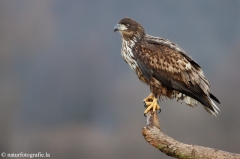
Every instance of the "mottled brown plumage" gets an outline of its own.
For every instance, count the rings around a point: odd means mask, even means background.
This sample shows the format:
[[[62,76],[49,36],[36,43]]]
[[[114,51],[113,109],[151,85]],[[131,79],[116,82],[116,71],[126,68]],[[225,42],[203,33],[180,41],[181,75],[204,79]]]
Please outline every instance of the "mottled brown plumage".
[[[171,99],[174,98],[185,101],[187,105],[196,106],[199,101],[210,114],[216,115],[218,108],[212,100],[212,99],[219,103],[220,103],[218,99],[210,93],[210,85],[205,76],[200,66],[190,56],[185,53],[185,51],[175,44],[166,39],[152,36],[146,34],[143,27],[137,22],[130,18],[124,18],[114,27],[114,31],[119,31],[122,37],[122,49],[121,53],[124,59],[135,72],[141,81],[150,86],[150,89],[153,95],[150,94],[150,96],[144,100],[148,106],[152,104],[151,102],[156,98],[160,98],[165,96]],[[146,110],[145,113],[151,108],[158,109],[156,105]]]

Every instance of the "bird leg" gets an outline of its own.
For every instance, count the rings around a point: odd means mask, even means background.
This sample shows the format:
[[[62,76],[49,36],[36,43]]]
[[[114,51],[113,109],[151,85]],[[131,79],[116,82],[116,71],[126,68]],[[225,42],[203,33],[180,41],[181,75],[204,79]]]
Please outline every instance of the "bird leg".
[[[146,108],[146,111],[145,109],[144,114],[147,114],[149,110],[153,109],[153,112],[157,110],[159,110],[161,113],[161,109],[159,105],[158,104],[158,100],[155,96],[155,95],[151,93],[150,95],[143,100],[144,104]]]

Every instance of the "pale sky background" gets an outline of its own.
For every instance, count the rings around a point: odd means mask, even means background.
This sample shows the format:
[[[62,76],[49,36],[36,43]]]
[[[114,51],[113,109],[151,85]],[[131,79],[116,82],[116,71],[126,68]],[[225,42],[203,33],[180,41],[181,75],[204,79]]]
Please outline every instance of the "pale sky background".
[[[240,1],[234,0],[229,1],[215,0],[184,0],[180,1],[168,0],[130,1],[93,1],[35,0],[6,0],[0,2],[0,128],[0,152],[13,153],[29,153],[50,152],[51,158],[62,159],[68,158],[99,159],[114,158],[112,159],[133,158],[143,159],[148,158],[157,158],[166,159],[170,158],[147,143],[140,132],[147,122],[143,114],[144,109],[142,101],[150,92],[149,87],[141,83],[135,74],[123,60],[120,53],[121,45],[121,38],[119,34],[113,32],[113,27],[124,17],[130,17],[141,23],[148,34],[168,39],[176,43],[200,64],[211,85],[211,91],[221,102],[219,106],[221,111],[217,118],[210,115],[200,106],[192,108],[180,103],[166,99],[160,103],[162,111],[159,115],[162,131],[179,141],[186,143],[210,147],[240,154],[240,108],[239,104],[240,86]]]

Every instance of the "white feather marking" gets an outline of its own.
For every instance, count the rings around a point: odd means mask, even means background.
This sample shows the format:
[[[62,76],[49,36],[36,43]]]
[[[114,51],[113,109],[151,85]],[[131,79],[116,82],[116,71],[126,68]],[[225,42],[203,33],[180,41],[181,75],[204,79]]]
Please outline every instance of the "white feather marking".
[[[208,110],[206,111],[209,111],[212,115],[217,116],[219,110],[220,112],[220,110],[216,105],[211,99],[212,98],[208,97],[209,101],[210,101],[212,106],[214,110],[215,111],[210,110],[210,109],[206,107],[204,108]]]
[[[127,41],[123,39],[122,46],[121,54],[124,60],[128,63],[132,70],[136,71],[136,69],[138,66],[137,62],[134,60],[134,56],[132,50],[132,49],[134,46],[137,39],[135,38],[132,40]]]
[[[214,111],[218,114],[218,110],[219,112],[220,110],[212,100],[209,96],[208,99],[210,100],[211,104],[213,107]]]
[[[196,100],[188,96],[187,96],[184,94],[177,91],[174,91],[173,93],[173,97],[175,97],[177,101],[182,100],[184,100],[187,105],[192,106],[197,106],[198,103],[200,103]]]
[[[188,96],[186,96],[185,95],[184,100],[186,103],[187,104],[191,106],[197,106],[198,102],[198,101]]]
[[[187,63],[185,68],[188,70],[192,69],[191,68],[191,65],[189,61],[188,63]]]
[[[182,93],[178,93],[177,97],[180,98],[181,98],[183,94]]]

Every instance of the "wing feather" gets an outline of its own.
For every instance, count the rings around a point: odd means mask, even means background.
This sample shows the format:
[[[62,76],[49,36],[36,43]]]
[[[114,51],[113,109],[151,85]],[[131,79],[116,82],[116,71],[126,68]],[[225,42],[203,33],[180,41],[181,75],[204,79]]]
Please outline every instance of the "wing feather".
[[[200,66],[188,55],[179,47],[176,44],[172,43],[168,40],[147,35],[146,38],[133,48],[134,57],[143,75],[149,80],[153,77],[160,81],[164,85],[169,88],[173,89],[185,94],[190,97],[191,97],[197,100],[214,112],[214,110],[210,102],[207,97],[213,98],[215,101],[219,102],[217,98],[210,93],[209,88],[209,84],[203,73]]]
[[[162,38],[158,37],[155,37],[150,35],[146,35],[146,41],[148,41],[148,43],[159,45],[163,45],[173,49],[177,51],[181,54],[191,63],[197,68],[201,68],[201,67],[196,61],[192,59],[192,57],[188,55],[185,51],[176,44],[172,42],[167,39]]]
[[[146,65],[138,59],[136,60],[139,67],[143,75],[149,80],[151,79],[152,75],[152,70],[147,67],[149,66]]]

